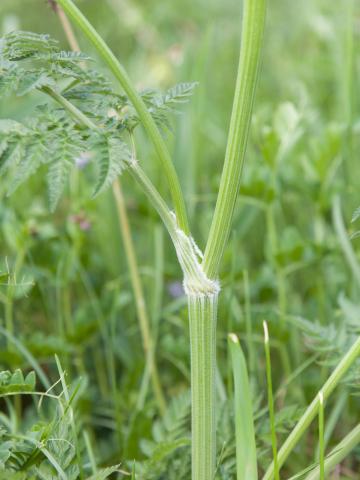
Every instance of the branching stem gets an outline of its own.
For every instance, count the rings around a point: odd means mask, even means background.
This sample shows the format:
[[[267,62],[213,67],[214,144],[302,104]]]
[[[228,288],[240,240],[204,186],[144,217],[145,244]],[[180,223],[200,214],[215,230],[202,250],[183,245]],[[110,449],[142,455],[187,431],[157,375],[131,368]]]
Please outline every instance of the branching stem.
[[[232,218],[240,182],[241,172],[245,154],[260,61],[260,57],[265,18],[266,0],[245,0],[242,39],[238,75],[225,160],[216,207],[204,258],[189,234],[188,226],[183,197],[175,170],[166,146],[151,116],[139,95],[130,81],[125,70],[99,35],[71,0],[57,0],[60,5],[90,40],[116,77],[135,108],[163,164],[171,192],[175,209],[175,215],[170,211],[162,197],[135,160],[129,166],[129,170],[146,194],[160,216],[172,239],[184,276],[184,286],[188,299],[191,347],[192,426],[192,480],[213,480],[215,473],[216,454],[215,413],[216,320],[217,312],[217,301],[220,288],[217,282],[212,279],[217,279],[220,264],[230,231]],[[72,108],[73,115],[81,122],[83,115]],[[60,99],[66,109],[66,99]]]

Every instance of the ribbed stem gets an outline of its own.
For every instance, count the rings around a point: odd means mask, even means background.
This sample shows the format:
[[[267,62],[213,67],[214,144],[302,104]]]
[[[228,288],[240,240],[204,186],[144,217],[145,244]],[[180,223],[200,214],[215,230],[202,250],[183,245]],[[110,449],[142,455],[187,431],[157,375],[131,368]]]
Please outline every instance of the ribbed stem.
[[[192,480],[213,480],[215,472],[216,459],[215,384],[216,354],[216,333],[217,303],[218,293],[207,296],[203,295],[199,296],[193,295],[188,295],[191,353],[191,384],[192,406]]]
[[[210,230],[203,261],[204,269],[208,277],[217,278],[220,264],[230,232],[233,214],[240,184],[242,170],[245,156],[253,104],[255,96],[260,60],[265,21],[266,0],[244,0],[244,8],[239,66],[232,112],[225,158],[215,210]]]

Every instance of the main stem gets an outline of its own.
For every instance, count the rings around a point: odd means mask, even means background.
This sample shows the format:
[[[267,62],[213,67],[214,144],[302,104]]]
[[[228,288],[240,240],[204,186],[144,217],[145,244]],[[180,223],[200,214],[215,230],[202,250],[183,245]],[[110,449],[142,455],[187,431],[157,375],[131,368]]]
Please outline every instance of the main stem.
[[[201,268],[202,278],[208,282],[217,278],[221,261],[230,231],[233,213],[238,192],[246,149],[259,68],[265,19],[266,0],[244,0],[244,9],[239,67],[225,159],[215,211]],[[215,378],[216,356],[216,325],[218,290],[211,293],[196,291],[188,292],[191,352],[192,427],[192,480],[213,480],[215,475],[216,455],[216,438]],[[186,277],[184,284],[187,288]]]
[[[216,337],[217,303],[218,293],[208,295],[188,295],[188,302],[190,329],[191,359],[191,387],[192,409],[192,480],[213,480],[215,473],[216,460],[215,385],[216,353]]]

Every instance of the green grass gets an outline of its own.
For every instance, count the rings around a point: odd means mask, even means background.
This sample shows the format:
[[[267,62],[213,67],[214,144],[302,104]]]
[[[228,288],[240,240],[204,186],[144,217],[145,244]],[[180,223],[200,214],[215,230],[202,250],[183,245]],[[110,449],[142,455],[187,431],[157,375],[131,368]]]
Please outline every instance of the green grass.
[[[311,467],[300,478],[321,478],[320,457],[327,479],[340,461],[341,478],[357,478],[360,467],[358,374],[357,361],[327,397],[324,385],[359,335],[359,239],[349,237],[359,229],[359,220],[350,221],[360,202],[359,134],[359,98],[357,94],[359,44],[356,29],[360,13],[355,1],[347,0],[345,6],[323,0],[295,2],[279,0],[270,6],[258,93],[255,101],[242,187],[234,211],[234,222],[219,274],[222,286],[218,317],[216,389],[217,407],[217,479],[236,479],[236,381],[229,366],[230,351],[227,339],[230,330],[239,336],[247,365],[252,402],[259,478],[263,478],[273,458],[265,369],[262,320],[269,320],[275,427],[281,478],[290,478]],[[7,478],[41,478],[35,467],[45,475],[91,478],[107,466],[117,466],[109,478],[188,480],[190,476],[190,383],[189,338],[185,299],[181,291],[181,273],[175,256],[146,197],[125,172],[121,181],[142,288],[160,382],[167,404],[166,415],[161,414],[143,347],[138,308],[116,210],[111,191],[92,199],[91,171],[77,170],[54,214],[49,211],[42,173],[7,197],[10,179],[2,176],[0,187],[0,278],[1,339],[0,370],[37,372],[36,391],[44,392],[59,379],[55,353],[64,372],[72,410],[67,410],[66,389],[58,382],[39,405],[38,395],[11,395],[2,400],[1,432],[5,453],[10,449],[13,456],[0,458],[0,474],[5,465]],[[139,88],[150,86],[165,90],[178,81],[199,81],[190,103],[173,120],[173,132],[164,136],[182,186],[193,236],[202,250],[205,246],[220,180],[236,75],[240,26],[241,3],[233,1],[134,2],[79,0],[78,5],[106,40]],[[53,35],[69,48],[56,15],[39,0],[2,0],[0,10],[2,34],[16,20],[19,28]],[[136,150],[144,169],[165,199],[169,198],[163,169],[143,131],[135,131]],[[1,117],[20,120],[32,114],[34,105],[47,100],[38,94],[21,98],[14,96],[1,103]],[[312,420],[283,463],[282,448],[310,404]],[[319,436],[317,392],[324,392],[324,431]],[[76,30],[81,49],[97,57],[89,42]],[[63,438],[64,451],[58,456],[59,445],[50,438]],[[28,461],[20,456],[20,451],[28,452]],[[77,447],[65,450],[66,441]],[[68,428],[59,431],[61,420]]]

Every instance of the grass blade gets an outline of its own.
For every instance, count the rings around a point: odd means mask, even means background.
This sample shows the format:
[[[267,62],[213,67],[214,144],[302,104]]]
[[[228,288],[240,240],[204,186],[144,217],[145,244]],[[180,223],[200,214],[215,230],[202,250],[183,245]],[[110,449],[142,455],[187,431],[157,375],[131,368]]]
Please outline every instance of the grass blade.
[[[228,337],[231,355],[234,380],[235,394],[234,398],[235,410],[236,436],[236,452],[237,474],[237,480],[257,480],[257,472],[256,449],[251,392],[245,358],[240,345],[238,338],[235,334],[231,333]]]
[[[319,435],[319,462],[320,480],[325,480],[325,472],[324,467],[325,457],[325,453],[324,430],[324,397],[322,392],[320,390],[319,395],[319,413],[318,417]]]
[[[273,394],[272,384],[271,361],[268,327],[266,321],[263,322],[264,334],[264,342],[266,362],[266,371],[268,391],[268,404],[270,421],[271,435],[272,448],[273,454],[274,470],[274,474],[275,480],[280,480],[278,460],[277,441],[275,423],[274,403]]]

